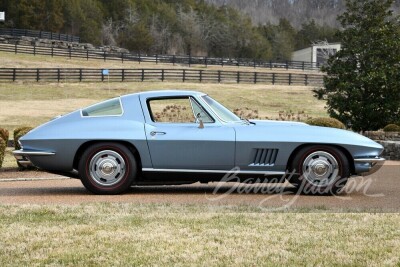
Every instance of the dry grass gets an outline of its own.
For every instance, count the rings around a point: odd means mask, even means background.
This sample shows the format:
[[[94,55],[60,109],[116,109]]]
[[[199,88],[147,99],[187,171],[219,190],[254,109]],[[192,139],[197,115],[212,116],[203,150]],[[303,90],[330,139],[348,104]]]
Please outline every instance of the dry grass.
[[[392,266],[400,264],[400,214],[304,213],[268,213],[253,207],[214,207],[204,206],[109,204],[89,204],[80,206],[0,206],[0,265],[20,265],[117,266],[141,266],[146,265],[173,266],[228,266],[237,265],[246,266],[327,265]]]
[[[87,60],[85,59],[79,59],[73,58],[71,59],[63,57],[54,57],[42,55],[17,54],[6,52],[0,52],[0,57],[2,61],[0,64],[0,68],[16,68],[14,67],[23,68],[142,68],[159,69],[163,68],[168,69],[186,69],[190,67],[185,64],[184,65],[176,64],[160,64],[141,62],[143,63],[126,61],[123,63],[120,61],[107,61],[92,59]],[[206,67],[202,65],[192,65],[191,67],[198,69],[241,71],[257,72],[294,73],[310,73],[314,74],[319,73],[316,71],[289,70],[273,68],[272,70],[267,68],[240,67],[232,66],[211,66]]]
[[[232,110],[250,107],[257,110],[260,118],[267,118],[278,119],[281,111],[297,113],[302,112],[312,117],[327,116],[324,106],[325,102],[314,99],[311,87],[299,86],[246,85],[234,84],[208,84],[190,83],[149,82],[145,83],[91,83],[0,83],[0,126],[12,131],[16,127],[23,125],[36,126],[58,115],[63,114],[105,99],[129,93],[159,89],[189,89],[201,91],[209,94]]]

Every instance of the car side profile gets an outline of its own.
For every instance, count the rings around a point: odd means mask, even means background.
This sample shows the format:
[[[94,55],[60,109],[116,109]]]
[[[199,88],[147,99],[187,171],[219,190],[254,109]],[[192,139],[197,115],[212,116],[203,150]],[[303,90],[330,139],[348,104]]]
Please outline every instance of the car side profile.
[[[351,176],[370,173],[378,169],[384,160],[380,155],[383,150],[381,145],[361,135],[349,131],[323,127],[310,126],[304,123],[261,120],[243,120],[208,95],[200,92],[190,91],[166,90],[168,91],[153,91],[131,94],[111,99],[54,119],[32,130],[20,139],[21,150],[14,151],[14,155],[21,165],[33,165],[43,170],[81,179],[84,186],[90,191],[97,194],[118,194],[124,192],[133,185],[178,184],[219,181],[234,171],[240,181],[262,177],[267,181],[281,181],[286,179],[301,191],[309,193],[339,193]]]

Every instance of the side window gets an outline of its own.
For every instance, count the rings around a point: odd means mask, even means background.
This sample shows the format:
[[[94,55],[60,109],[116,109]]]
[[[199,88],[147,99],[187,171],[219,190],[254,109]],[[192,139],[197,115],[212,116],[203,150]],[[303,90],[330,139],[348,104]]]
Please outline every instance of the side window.
[[[181,97],[178,98],[152,99],[148,101],[148,105],[151,116],[154,122],[184,123],[195,123],[199,121],[197,120],[202,118],[203,122],[214,122],[198,103],[190,97]]]
[[[119,98],[113,98],[115,99],[108,100],[91,106],[81,110],[82,116],[115,116],[122,115],[122,109],[121,105],[120,100]]]

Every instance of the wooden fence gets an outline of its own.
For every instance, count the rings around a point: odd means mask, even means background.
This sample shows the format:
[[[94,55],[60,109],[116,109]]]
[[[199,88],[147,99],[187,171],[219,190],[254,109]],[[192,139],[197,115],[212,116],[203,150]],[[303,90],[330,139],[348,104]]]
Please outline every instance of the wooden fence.
[[[126,61],[157,63],[181,64],[190,66],[193,65],[201,65],[206,67],[209,65],[228,66],[262,68],[275,69],[283,69],[287,70],[291,69],[302,70],[319,70],[321,66],[319,63],[296,61],[287,61],[283,62],[265,61],[253,59],[247,59],[243,58],[237,59],[206,57],[183,56],[169,55],[146,55],[138,53],[118,53],[104,52],[96,50],[82,49],[73,48],[65,49],[53,47],[33,46],[28,46],[8,44],[0,44],[0,51],[7,52],[40,55],[57,56],[61,57],[85,59],[87,60],[92,59],[105,60],[103,61],[111,60],[124,62]]]
[[[252,72],[231,71],[211,70],[179,69],[106,69],[72,68],[0,68],[0,82],[24,81],[65,82],[102,82],[106,81],[115,82],[166,81],[217,83],[242,83],[292,85],[309,85],[318,86],[322,84],[324,76],[316,74],[282,73]]]
[[[42,31],[23,29],[14,29],[0,28],[0,35],[6,35],[20,37],[20,36],[35,37],[43,39],[58,40],[62,41],[75,42],[80,42],[80,37],[75,36],[66,34],[57,33]]]

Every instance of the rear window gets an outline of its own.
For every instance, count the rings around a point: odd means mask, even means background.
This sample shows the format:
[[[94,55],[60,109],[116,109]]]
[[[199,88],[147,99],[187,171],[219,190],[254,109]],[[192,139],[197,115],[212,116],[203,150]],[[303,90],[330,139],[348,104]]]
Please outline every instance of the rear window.
[[[108,100],[91,106],[84,109],[82,109],[82,116],[115,116],[122,115],[122,108],[120,100],[120,98],[113,98],[115,99]]]

